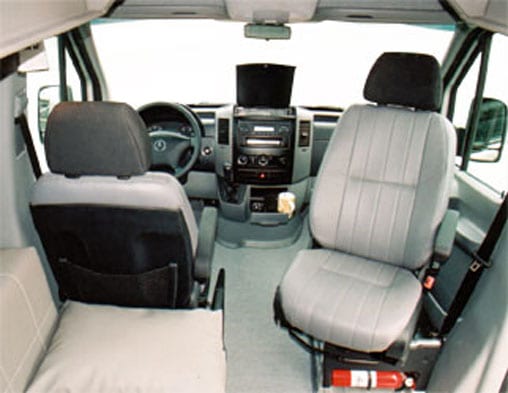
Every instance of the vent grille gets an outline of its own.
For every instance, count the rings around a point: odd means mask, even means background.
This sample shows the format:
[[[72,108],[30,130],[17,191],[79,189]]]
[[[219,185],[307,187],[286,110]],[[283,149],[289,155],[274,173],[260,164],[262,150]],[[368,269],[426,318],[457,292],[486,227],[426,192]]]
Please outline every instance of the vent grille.
[[[198,116],[202,119],[215,119],[215,112],[197,112]]]
[[[314,115],[314,122],[324,122],[335,123],[338,121],[339,117],[340,116],[326,115]]]
[[[299,122],[299,133],[298,146],[301,147],[308,147],[310,144],[310,140],[311,126],[310,121],[305,120],[303,120]]]
[[[218,120],[218,143],[224,145],[228,145],[229,143],[229,133],[230,123],[229,119],[226,119],[222,118]]]

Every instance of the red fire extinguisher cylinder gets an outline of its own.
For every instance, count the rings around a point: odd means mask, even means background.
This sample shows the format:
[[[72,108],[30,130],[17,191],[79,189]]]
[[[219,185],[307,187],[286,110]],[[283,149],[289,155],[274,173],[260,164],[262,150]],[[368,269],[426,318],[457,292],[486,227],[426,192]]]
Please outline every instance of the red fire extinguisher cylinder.
[[[331,380],[331,385],[335,387],[349,387],[371,389],[400,389],[405,387],[414,388],[414,382],[413,378],[409,377],[404,373],[399,371],[387,371],[365,370],[341,370],[337,369],[332,371]]]

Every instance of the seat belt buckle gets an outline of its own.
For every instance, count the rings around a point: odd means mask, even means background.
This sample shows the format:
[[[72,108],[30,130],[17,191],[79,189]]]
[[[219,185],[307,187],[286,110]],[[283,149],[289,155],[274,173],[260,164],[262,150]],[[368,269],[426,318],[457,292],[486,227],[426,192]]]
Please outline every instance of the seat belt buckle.
[[[472,253],[473,258],[474,258],[469,268],[470,272],[477,272],[481,267],[489,269],[492,265],[490,261],[483,259],[476,251]]]
[[[441,266],[439,262],[435,261],[434,261],[428,269],[426,270],[424,278],[422,282],[422,286],[428,291],[432,290],[436,282],[436,278]]]
[[[423,286],[427,291],[431,291],[432,290],[434,286],[436,281],[436,277],[433,275],[430,274],[426,276],[423,282]]]
[[[474,273],[478,271],[483,265],[475,259],[471,264],[469,270]]]

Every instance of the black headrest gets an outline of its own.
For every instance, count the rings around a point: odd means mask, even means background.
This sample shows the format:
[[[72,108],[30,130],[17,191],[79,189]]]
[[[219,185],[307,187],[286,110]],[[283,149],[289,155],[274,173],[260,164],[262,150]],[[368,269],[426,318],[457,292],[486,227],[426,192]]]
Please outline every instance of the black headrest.
[[[442,96],[442,83],[439,62],[432,56],[423,54],[403,53],[383,53],[378,59],[372,68],[367,79],[364,89],[364,97],[368,100],[381,104],[391,104],[412,107],[418,109],[435,111],[440,108]]]
[[[150,143],[145,124],[136,111],[127,104],[107,102],[64,102],[55,107],[48,118],[45,142],[46,153],[49,167],[52,172],[73,176],[88,175],[125,176],[141,175],[148,170],[151,160],[151,152]]]

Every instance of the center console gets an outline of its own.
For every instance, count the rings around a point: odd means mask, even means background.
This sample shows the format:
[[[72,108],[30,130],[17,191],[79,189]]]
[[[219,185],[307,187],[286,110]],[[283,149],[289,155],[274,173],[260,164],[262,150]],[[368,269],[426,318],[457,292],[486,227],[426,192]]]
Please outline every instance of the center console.
[[[234,114],[233,127],[233,173],[235,182],[250,184],[291,184],[293,169],[295,130],[295,108],[267,110],[249,110],[237,107]]]
[[[302,208],[308,201],[310,186],[309,180],[312,144],[312,113],[304,108],[290,106],[290,96],[294,67],[269,64],[250,64],[237,66],[237,104],[221,108],[216,111],[217,124],[215,161],[218,184],[221,223],[218,238],[222,243],[234,246],[263,244],[282,245],[295,240],[301,231],[303,219]],[[272,227],[267,232],[266,227]]]
[[[229,106],[217,111],[216,171],[218,178],[219,201],[222,216],[230,220],[265,226],[286,225],[295,219],[279,213],[278,200],[279,194],[288,192],[294,194],[295,200],[296,217],[308,200],[312,140],[311,113],[305,109],[296,107],[282,108],[247,108],[239,106]]]

